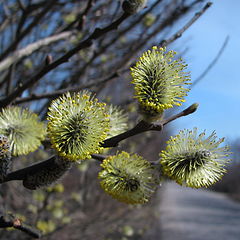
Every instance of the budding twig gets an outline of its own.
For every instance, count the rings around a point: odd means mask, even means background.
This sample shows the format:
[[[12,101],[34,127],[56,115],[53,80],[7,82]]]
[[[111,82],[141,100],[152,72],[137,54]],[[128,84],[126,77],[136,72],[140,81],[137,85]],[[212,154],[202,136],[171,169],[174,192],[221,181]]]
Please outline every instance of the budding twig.
[[[7,215],[0,216],[0,228],[5,228],[12,227],[23,232],[24,232],[30,236],[34,238],[39,238],[41,237],[41,233],[36,229],[31,226],[28,225],[24,223],[18,218],[17,218],[11,214],[5,214]]]
[[[207,2],[206,4],[199,12],[195,13],[195,14],[192,19],[189,19],[191,20],[173,35],[173,36],[166,40],[161,41],[160,46],[166,46],[173,42],[177,39],[181,37],[183,33],[193,25],[207,10],[208,8],[212,6],[212,2]]]
[[[102,147],[106,148],[111,147],[115,147],[122,141],[138,134],[148,131],[162,131],[163,127],[164,126],[170,122],[184,116],[191,114],[197,110],[198,104],[195,103],[181,112],[166,119],[156,123],[149,123],[144,121],[140,121],[136,126],[129,130],[123,133],[105,140],[102,145]],[[25,168],[12,172],[6,175],[6,176],[0,183],[2,183],[16,180],[20,180],[24,181],[27,177],[28,175],[36,172],[41,170],[41,169],[54,167],[55,161],[55,156],[54,156],[49,159],[44,161]],[[93,154],[92,157],[97,160],[102,161],[107,157],[102,155]]]

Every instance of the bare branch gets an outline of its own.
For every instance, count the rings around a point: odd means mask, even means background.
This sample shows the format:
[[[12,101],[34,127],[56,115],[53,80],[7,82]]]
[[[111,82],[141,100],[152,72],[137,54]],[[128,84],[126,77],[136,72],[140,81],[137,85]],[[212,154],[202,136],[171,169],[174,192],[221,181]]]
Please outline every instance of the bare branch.
[[[34,238],[39,238],[41,237],[41,233],[36,229],[31,226],[28,225],[24,223],[18,218],[17,218],[11,214],[5,214],[7,215],[0,216],[0,228],[5,228],[12,227],[23,232],[24,232],[30,236]]]
[[[129,15],[125,13],[122,16],[112,23],[104,28],[96,28],[94,32],[85,40],[81,42],[74,48],[69,51],[61,57],[52,63],[46,66],[35,75],[31,78],[25,83],[8,96],[2,100],[0,102],[0,107],[5,107],[8,105],[15,99],[20,95],[22,94],[22,92],[29,88],[35,83],[39,80],[45,75],[60,65],[66,62],[74,55],[78,52],[83,49],[91,46],[93,42],[93,41],[112,30],[117,29],[117,28],[125,19],[129,17]]]
[[[193,104],[189,107],[181,112],[165,120],[163,120],[158,123],[149,123],[144,121],[140,121],[135,127],[123,133],[108,139],[104,141],[105,142],[101,145],[106,148],[109,147],[115,147],[117,146],[119,142],[128,138],[144,132],[147,131],[162,131],[163,127],[163,126],[176,119],[191,114],[197,110],[198,104],[194,103],[196,104]]]
[[[166,119],[162,121],[162,124],[163,126],[181,117],[186,116],[193,113],[197,110],[198,106],[198,105],[199,104],[195,103],[193,104],[189,107],[185,109],[181,112]]]
[[[16,51],[10,56],[6,58],[2,61],[0,63],[0,72],[6,69],[14,63],[15,63],[21,59],[30,55],[37,50],[52,43],[57,42],[57,41],[69,38],[73,33],[72,31],[66,31],[68,32],[63,32],[46,38],[42,39],[27,46],[21,49]]]
[[[18,104],[31,101],[44,99],[47,98],[53,98],[63,94],[67,92],[75,92],[79,91],[83,89],[90,88],[94,86],[98,86],[102,84],[106,83],[119,76],[117,72],[104,79],[97,81],[90,81],[90,83],[81,85],[76,87],[67,88],[58,90],[49,93],[34,95],[36,94],[32,94],[31,96],[23,98],[17,98],[14,104]]]
[[[33,165],[16,171],[12,172],[8,174],[7,175],[1,183],[6,182],[8,182],[14,180],[23,180],[27,177],[26,176],[40,170],[41,169],[48,168],[52,167],[55,163],[55,156],[54,156],[49,159],[39,163]]]
[[[220,58],[224,51],[229,41],[229,37],[228,35],[225,39],[223,44],[216,56],[213,60],[203,72],[198,78],[194,80],[190,87],[191,89],[197,85],[207,74],[214,66]]]
[[[78,30],[81,31],[83,27],[86,17],[86,16],[93,5],[93,0],[88,0],[88,2],[86,6],[86,7],[83,12],[79,14],[79,15],[76,19],[66,26],[61,30],[59,31],[65,31],[70,30],[77,22],[78,24]]]
[[[194,17],[188,22],[187,23],[186,25],[176,32],[173,36],[166,40],[162,40],[160,44],[160,46],[166,46],[168,45],[177,39],[181,37],[183,33],[195,23],[207,10],[208,8],[212,6],[212,2],[208,2],[199,12],[195,13]]]
[[[95,154],[90,155],[92,156],[92,158],[101,162],[106,158],[109,157],[107,155]]]
[[[152,127],[155,126],[155,130],[161,131],[162,130],[162,126],[161,124],[155,125],[154,124],[143,121],[140,121],[135,127],[123,133],[108,139],[104,141],[105,142],[101,145],[105,148],[110,147],[115,147],[119,144],[118,143],[132,136],[134,136],[138,134],[142,133],[146,131],[152,130]],[[158,129],[157,127],[158,125]]]

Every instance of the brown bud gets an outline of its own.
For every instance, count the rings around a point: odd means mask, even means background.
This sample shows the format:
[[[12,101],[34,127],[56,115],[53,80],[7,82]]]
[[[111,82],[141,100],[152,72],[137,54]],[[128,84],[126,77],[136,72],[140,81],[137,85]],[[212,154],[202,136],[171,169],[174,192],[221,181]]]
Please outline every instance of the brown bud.
[[[46,65],[50,65],[53,61],[53,59],[52,55],[47,55],[45,59],[45,63]]]

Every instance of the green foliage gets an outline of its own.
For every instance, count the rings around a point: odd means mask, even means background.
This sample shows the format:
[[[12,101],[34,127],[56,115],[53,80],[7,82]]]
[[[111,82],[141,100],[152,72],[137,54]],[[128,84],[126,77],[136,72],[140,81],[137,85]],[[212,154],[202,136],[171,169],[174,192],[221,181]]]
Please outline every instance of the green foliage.
[[[53,192],[60,193],[64,192],[64,188],[63,184],[59,183],[60,184],[54,184],[56,185],[47,188],[48,193],[49,192]]]
[[[75,21],[77,16],[73,13],[71,13],[69,14],[64,16],[64,21],[69,24],[70,23],[74,21]]]
[[[122,229],[122,233],[126,236],[130,237],[134,235],[134,230],[131,226],[127,225],[125,225]]]

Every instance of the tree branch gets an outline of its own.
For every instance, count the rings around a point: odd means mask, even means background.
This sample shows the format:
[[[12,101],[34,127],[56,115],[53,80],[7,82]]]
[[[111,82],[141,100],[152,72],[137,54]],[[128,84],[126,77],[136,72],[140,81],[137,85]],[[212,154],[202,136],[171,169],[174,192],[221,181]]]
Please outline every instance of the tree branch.
[[[81,31],[83,27],[86,17],[86,16],[93,5],[93,0],[88,0],[88,2],[86,6],[86,7],[83,12],[79,14],[77,18],[66,26],[61,30],[59,31],[65,31],[70,30],[77,22],[78,24],[78,30]]]
[[[115,78],[119,76],[117,72],[104,79],[97,81],[90,81],[90,83],[81,85],[76,87],[67,88],[54,91],[49,93],[41,94],[35,95],[37,94],[32,94],[31,96],[22,98],[17,98],[14,104],[18,104],[31,101],[44,99],[47,98],[53,98],[63,94],[67,92],[75,92],[79,91],[83,89],[90,88],[94,86],[100,85],[110,81]]]
[[[162,130],[162,126],[161,124],[155,125],[151,123],[146,122],[142,120],[133,128],[123,133],[108,139],[103,142],[102,147],[106,148],[109,147],[115,147],[119,144],[118,143],[132,136],[134,136],[138,134],[142,133],[146,131],[152,130],[156,130],[160,131]],[[154,125],[155,127],[155,129],[151,129],[153,128]]]
[[[24,232],[30,236],[34,238],[40,238],[41,236],[41,235],[40,231],[22,222],[22,221],[11,214],[7,214],[7,215],[0,216],[0,228],[5,228],[12,227],[23,232]]]
[[[198,78],[194,80],[190,87],[190,89],[191,89],[197,85],[207,74],[213,67],[217,62],[221,56],[225,49],[229,41],[229,37],[228,35],[225,39],[223,44],[216,56],[213,60]]]
[[[6,58],[2,61],[0,63],[0,72],[6,69],[14,63],[15,63],[21,59],[30,55],[35,51],[41,48],[57,41],[65,39],[70,37],[73,33],[72,31],[66,31],[68,32],[64,32],[48,37],[47,37],[31,44],[21,49],[16,51],[10,56]]]
[[[2,53],[0,57],[0,61],[2,61],[11,51],[15,50],[18,44],[39,22],[46,14],[52,7],[55,0],[50,0],[52,1],[48,1],[46,5],[42,11],[35,17],[33,21],[29,24],[27,28],[22,31],[18,36],[16,40],[12,42],[12,44]]]
[[[186,116],[195,112],[197,109],[199,105],[198,103],[195,103],[193,104],[187,108],[185,109],[181,112],[166,119],[162,121],[162,124],[163,126],[181,117]]]
[[[208,8],[212,6],[212,2],[208,2],[199,12],[195,13],[194,17],[184,26],[173,35],[173,36],[166,40],[162,40],[160,44],[160,46],[166,46],[168,45],[177,39],[181,37],[183,33],[195,23],[207,10]]]
[[[85,48],[90,47],[93,43],[93,41],[112,30],[117,29],[117,28],[125,19],[129,17],[129,15],[125,13],[122,16],[112,23],[104,28],[96,28],[94,32],[85,40],[81,42],[75,47],[69,51],[61,57],[47,66],[43,67],[43,69],[31,78],[7,97],[0,101],[0,107],[5,107],[10,104],[10,103],[20,95],[22,94],[22,92],[29,88],[39,80],[45,75],[60,65],[66,62],[74,55],[79,51]]]

